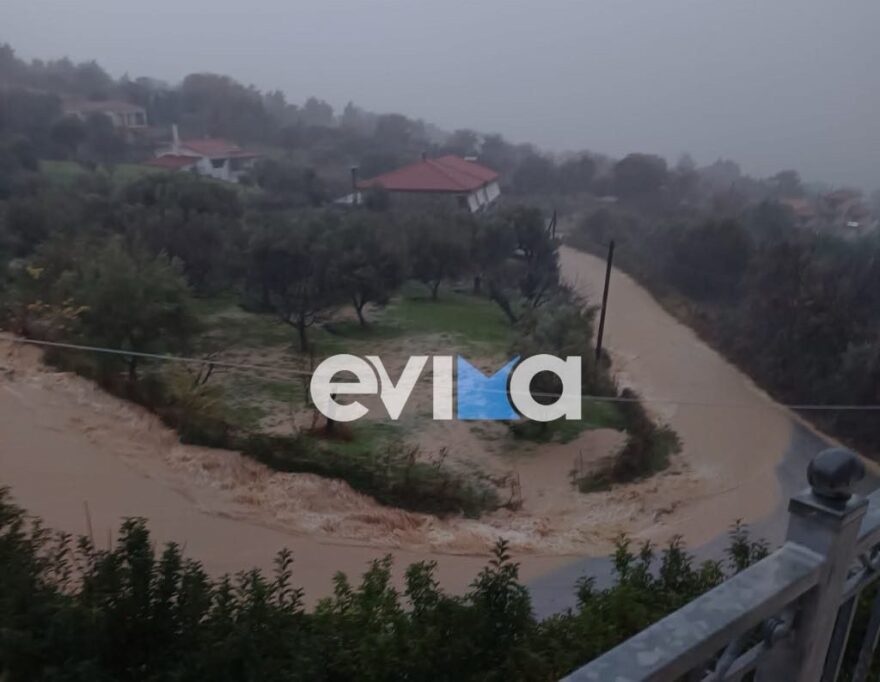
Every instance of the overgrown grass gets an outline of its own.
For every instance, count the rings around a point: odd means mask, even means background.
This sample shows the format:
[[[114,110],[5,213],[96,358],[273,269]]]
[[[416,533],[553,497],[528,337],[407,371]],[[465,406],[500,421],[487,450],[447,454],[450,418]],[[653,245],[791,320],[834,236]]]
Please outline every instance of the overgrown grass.
[[[583,418],[579,420],[571,420],[561,419],[543,423],[527,420],[512,423],[510,427],[511,433],[517,438],[534,442],[543,443],[555,442],[562,443],[568,443],[574,440],[587,430],[606,428],[621,431],[626,429],[626,422],[623,415],[615,403],[604,401],[587,399],[583,401],[582,414]]]
[[[293,354],[292,345],[295,341],[295,332],[290,326],[285,324],[273,315],[250,312],[240,309],[232,299],[224,298],[217,300],[204,300],[199,303],[199,315],[205,327],[199,344],[203,350],[256,350],[270,346],[290,345]]]

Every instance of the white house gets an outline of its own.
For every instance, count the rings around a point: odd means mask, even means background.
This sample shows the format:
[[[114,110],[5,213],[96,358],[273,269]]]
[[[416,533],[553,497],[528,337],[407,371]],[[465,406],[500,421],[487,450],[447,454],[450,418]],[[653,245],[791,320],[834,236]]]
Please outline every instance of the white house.
[[[353,203],[356,199],[360,204],[364,191],[381,188],[390,194],[394,201],[410,204],[415,202],[442,201],[464,208],[473,213],[484,211],[493,204],[501,194],[498,173],[472,160],[452,155],[447,155],[434,159],[424,156],[420,161],[373,178],[357,183],[357,193],[341,199],[337,203]]]
[[[231,182],[238,182],[245,173],[252,168],[255,161],[260,155],[244,150],[234,143],[222,139],[210,138],[179,140],[176,124],[172,129],[173,137],[171,145],[158,151],[156,157],[145,164],[169,170],[189,171],[197,174]]]

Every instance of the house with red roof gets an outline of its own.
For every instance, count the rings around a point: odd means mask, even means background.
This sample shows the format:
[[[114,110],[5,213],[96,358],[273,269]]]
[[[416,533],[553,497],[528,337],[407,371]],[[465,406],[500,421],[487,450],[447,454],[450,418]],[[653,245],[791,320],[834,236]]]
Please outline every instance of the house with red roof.
[[[381,189],[390,194],[393,200],[409,203],[433,200],[466,209],[473,213],[484,211],[500,197],[499,174],[473,160],[453,155],[447,155],[434,159],[423,156],[421,160],[398,169],[356,183],[357,195],[349,195],[347,203],[356,200],[360,202],[362,194],[371,189]]]
[[[207,138],[179,140],[176,124],[172,129],[172,144],[159,150],[155,158],[146,162],[147,165],[172,171],[186,171],[230,182],[238,182],[243,175],[252,168],[254,163],[260,155],[243,149],[236,144],[226,140],[215,138]]]

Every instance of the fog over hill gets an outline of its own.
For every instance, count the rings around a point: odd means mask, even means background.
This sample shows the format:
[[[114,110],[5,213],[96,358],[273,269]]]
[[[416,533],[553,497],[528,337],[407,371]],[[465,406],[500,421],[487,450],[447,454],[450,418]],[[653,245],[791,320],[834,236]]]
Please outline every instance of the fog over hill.
[[[428,2],[262,0],[259,4],[217,0],[157,0],[137,4],[106,0],[5,0],[0,7],[1,38],[14,44],[22,58],[69,55],[73,60],[96,59],[114,75],[152,75],[175,82],[187,73],[202,70],[224,73],[264,89],[282,88],[294,102],[314,94],[341,108],[349,99],[373,111],[397,111],[432,121],[449,130],[461,127],[500,132],[516,141],[530,141],[552,150],[587,148],[617,156],[636,150],[662,154],[671,160],[688,150],[701,165],[721,157],[737,159],[746,172],[763,177],[784,168],[797,168],[805,178],[836,184],[856,184],[870,191],[880,185],[880,95],[871,66],[880,63],[879,4],[871,0],[830,3],[819,0],[785,0],[712,3],[689,0],[654,2],[568,1],[513,3],[503,0]]]

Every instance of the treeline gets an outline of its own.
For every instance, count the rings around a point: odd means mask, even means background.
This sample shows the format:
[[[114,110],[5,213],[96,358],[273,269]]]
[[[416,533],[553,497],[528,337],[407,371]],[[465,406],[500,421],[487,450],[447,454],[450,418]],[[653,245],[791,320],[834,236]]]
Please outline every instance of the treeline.
[[[92,539],[55,534],[30,522],[0,489],[0,676],[7,681],[76,680],[266,680],[548,680],[560,678],[766,555],[765,544],[750,540],[742,526],[732,529],[726,565],[719,561],[696,565],[677,539],[661,551],[647,543],[637,549],[621,539],[614,556],[614,581],[601,590],[587,576],[578,583],[576,608],[542,620],[535,619],[527,589],[518,581],[518,569],[501,541],[489,562],[462,596],[447,595],[438,585],[433,561],[408,566],[403,592],[392,587],[390,558],[375,560],[356,584],[340,572],[334,579],[334,592],[311,610],[304,607],[302,590],[295,586],[296,563],[289,551],[280,552],[271,576],[254,570],[215,579],[173,543],[158,552],[142,519],[125,520],[111,550],[97,547]]]
[[[492,482],[465,477],[391,445],[387,451],[344,455],[303,435],[274,438],[245,430],[236,423],[209,376],[188,376],[145,365],[140,353],[200,354],[210,367],[210,357],[225,348],[206,348],[200,339],[199,300],[235,292],[244,308],[273,316],[291,327],[291,338],[306,362],[314,350],[309,331],[348,305],[365,326],[373,309],[386,303],[404,281],[411,278],[424,283],[425,298],[438,297],[441,284],[461,283],[467,290],[489,288],[514,323],[528,311],[535,313],[559,287],[556,253],[539,213],[522,209],[499,213],[491,222],[478,221],[467,215],[395,215],[368,210],[341,212],[324,209],[268,210],[252,206],[235,188],[192,176],[157,173],[118,187],[100,173],[84,175],[72,189],[61,188],[39,176],[0,206],[0,322],[5,328],[28,337],[130,351],[132,355],[53,352],[49,359],[95,380],[110,391],[151,408],[180,433],[184,441],[241,450],[279,470],[311,472],[343,479],[381,502],[419,511],[476,515],[502,504]]]
[[[322,202],[347,192],[351,163],[359,165],[361,178],[374,176],[418,159],[421,153],[478,156],[481,162],[499,172],[505,192],[541,202],[545,208],[575,209],[585,197],[615,197],[654,210],[684,206],[734,209],[766,199],[801,196],[808,192],[796,172],[788,169],[762,181],[744,175],[733,161],[721,160],[700,169],[686,154],[671,168],[661,156],[637,152],[616,160],[586,150],[550,156],[529,144],[512,144],[498,134],[465,129],[449,132],[399,113],[375,114],[349,102],[340,112],[316,97],[305,97],[300,105],[289,101],[281,91],[262,91],[220,74],[192,73],[173,85],[147,77],[113,79],[94,61],[76,64],[67,59],[23,61],[8,44],[0,46],[0,142],[30,145],[29,153],[36,158],[72,159],[93,164],[145,160],[160,141],[166,141],[171,124],[178,124],[184,137],[221,137],[258,148],[282,159],[281,180],[307,195],[310,201]],[[61,98],[100,100],[112,98],[144,106],[152,131],[134,136],[124,135],[99,114],[82,121],[62,116]],[[275,166],[268,173],[277,185],[280,170]]]
[[[227,185],[182,174],[154,173],[118,187],[103,173],[83,174],[71,188],[60,187],[22,166],[7,183],[21,185],[16,194],[0,204],[0,263],[4,264],[7,318],[19,332],[50,334],[55,323],[71,334],[73,321],[87,340],[143,352],[186,350],[185,337],[191,335],[191,298],[237,289],[245,306],[259,312],[270,312],[292,327],[302,352],[310,350],[308,331],[341,307],[350,305],[362,326],[367,326],[370,308],[385,304],[407,278],[423,283],[426,296],[436,300],[444,284],[453,284],[497,301],[512,324],[541,307],[561,290],[556,248],[539,211],[517,206],[480,219],[465,212],[390,212],[366,209],[352,211],[312,208],[265,207],[265,194],[246,195]],[[103,310],[104,298],[123,291],[118,310]],[[149,298],[160,304],[153,319]]]
[[[783,403],[818,405],[877,405],[880,401],[880,237],[875,233],[846,237],[798,229],[788,208],[774,201],[765,201],[735,212],[651,217],[630,207],[602,208],[588,215],[570,237],[572,244],[602,254],[609,239],[617,241],[616,262],[655,292],[712,344],[719,348]],[[806,410],[802,414],[824,429],[870,456],[880,455],[880,422],[871,410],[828,410]]]

